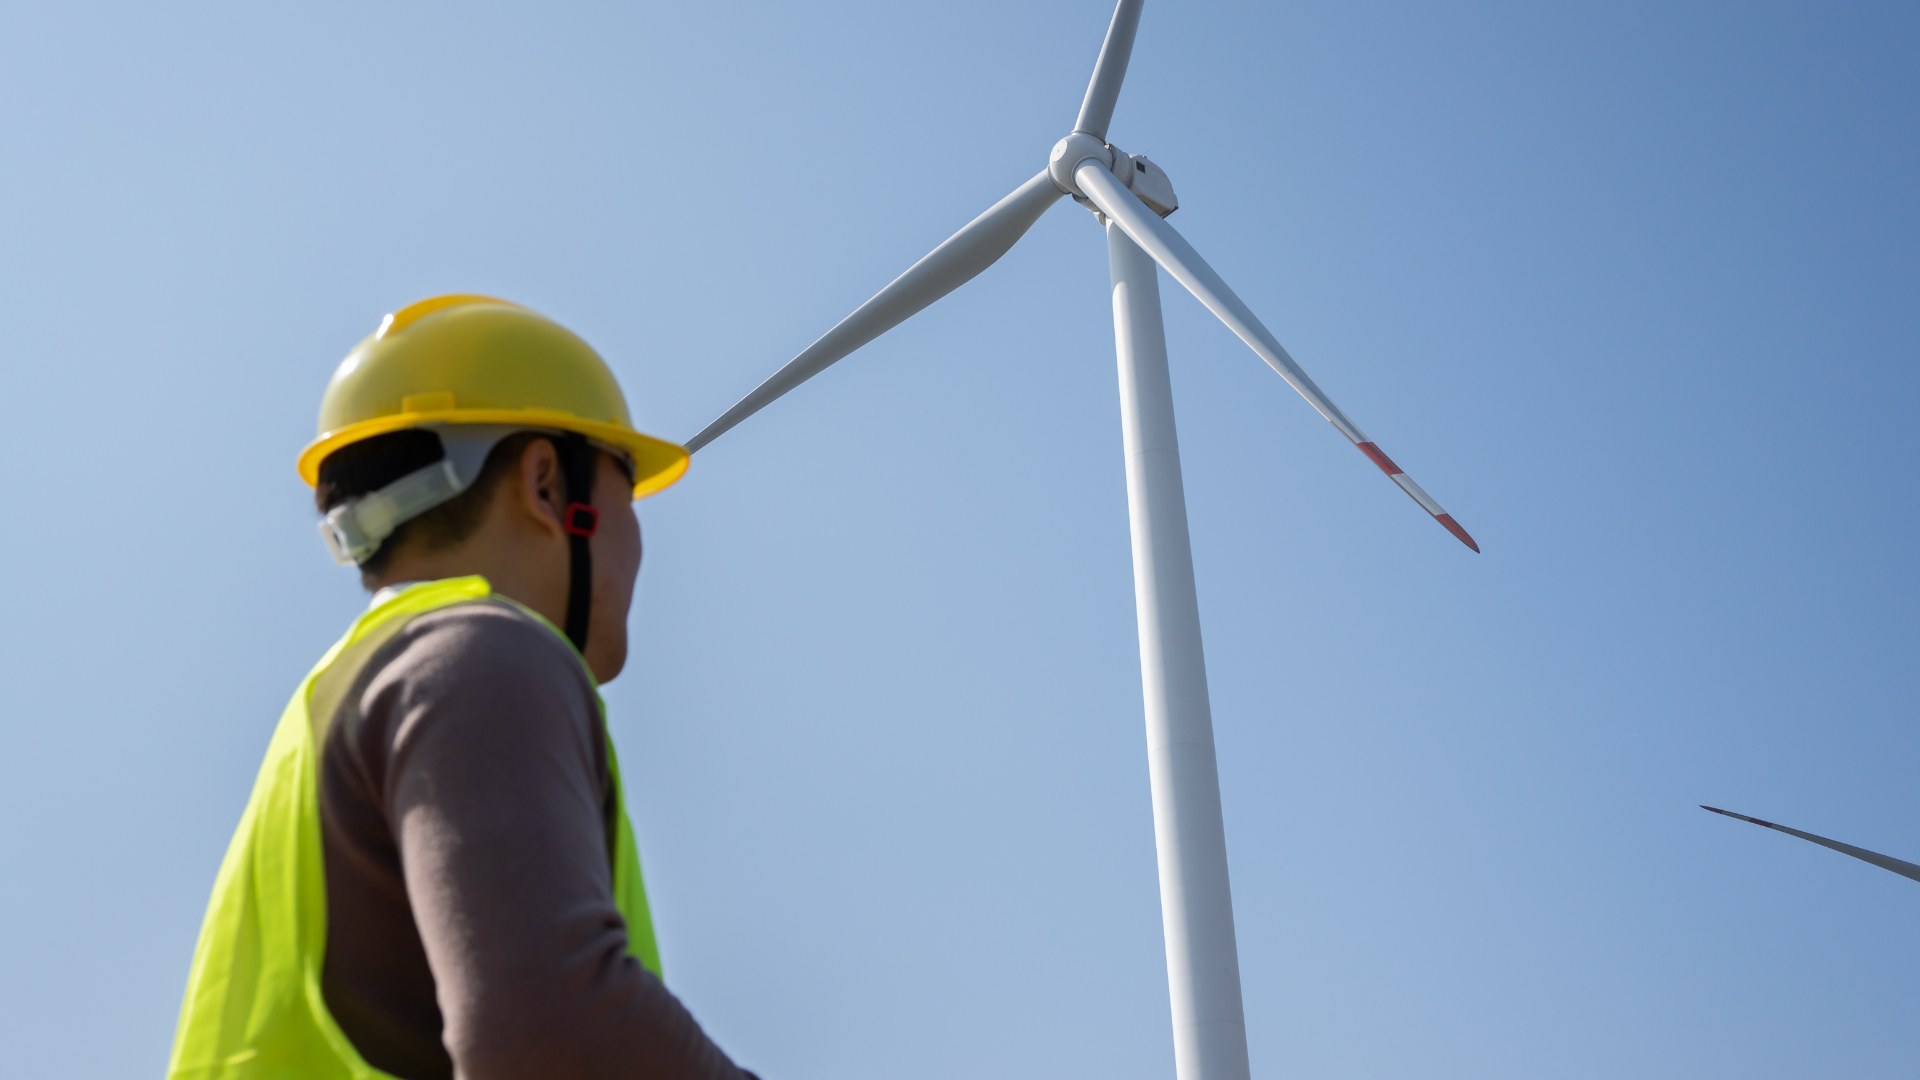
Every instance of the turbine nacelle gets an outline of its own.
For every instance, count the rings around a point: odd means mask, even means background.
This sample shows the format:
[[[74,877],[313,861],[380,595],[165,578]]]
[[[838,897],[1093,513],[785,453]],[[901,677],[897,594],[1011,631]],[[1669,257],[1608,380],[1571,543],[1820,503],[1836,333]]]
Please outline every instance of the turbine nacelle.
[[[1166,173],[1144,155],[1131,155],[1130,160],[1133,167],[1133,175],[1123,182],[1135,195],[1161,218],[1165,218],[1179,208],[1178,198]]]

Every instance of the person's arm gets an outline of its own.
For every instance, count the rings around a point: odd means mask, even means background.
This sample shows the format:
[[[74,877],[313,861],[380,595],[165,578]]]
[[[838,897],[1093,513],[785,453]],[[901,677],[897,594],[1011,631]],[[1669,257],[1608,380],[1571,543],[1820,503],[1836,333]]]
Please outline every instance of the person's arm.
[[[405,648],[367,687],[364,707],[390,739],[383,794],[400,854],[407,893],[435,981],[447,1047],[460,1080],[497,1080],[643,1077],[739,1080],[744,1077],[658,979],[627,955],[627,930],[613,900],[604,815],[606,771],[591,685],[576,659],[551,632],[508,610],[487,605],[426,615],[408,630]]]

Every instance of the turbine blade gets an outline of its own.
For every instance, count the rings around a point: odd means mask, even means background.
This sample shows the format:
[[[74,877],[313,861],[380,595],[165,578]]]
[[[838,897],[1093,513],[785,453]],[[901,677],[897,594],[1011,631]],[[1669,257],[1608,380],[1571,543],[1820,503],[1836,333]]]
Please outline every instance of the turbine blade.
[[[1395,483],[1454,536],[1476,553],[1480,550],[1471,536],[1354,424],[1289,355],[1269,331],[1180,234],[1149,209],[1096,160],[1089,159],[1075,168],[1074,179],[1082,193],[1268,364]]]
[[[907,270],[684,444],[689,453],[697,450],[808,379],[946,295],[999,260],[1061,195],[1045,170],[972,221]]]
[[[1908,878],[1920,881],[1920,866],[1836,841],[1759,819],[1703,805],[1700,807],[1714,813],[1748,822],[1806,840],[1856,858]]]
[[[1095,136],[1104,143],[1128,65],[1144,0],[1119,0],[1073,130]]]

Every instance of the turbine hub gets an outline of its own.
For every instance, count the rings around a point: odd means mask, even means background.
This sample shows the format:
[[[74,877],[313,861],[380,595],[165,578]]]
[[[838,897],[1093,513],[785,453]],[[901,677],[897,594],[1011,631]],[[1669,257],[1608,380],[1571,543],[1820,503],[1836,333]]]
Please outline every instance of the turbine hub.
[[[1072,174],[1082,161],[1092,158],[1113,170],[1117,156],[1113,149],[1094,136],[1077,131],[1057,142],[1051,151],[1048,168],[1050,179],[1059,190],[1084,201],[1084,196],[1075,183]]]

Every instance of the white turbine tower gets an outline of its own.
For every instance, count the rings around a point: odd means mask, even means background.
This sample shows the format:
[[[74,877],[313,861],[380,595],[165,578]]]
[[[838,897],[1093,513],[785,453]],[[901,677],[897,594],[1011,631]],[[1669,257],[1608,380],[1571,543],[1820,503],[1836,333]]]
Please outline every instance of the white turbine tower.
[[[1047,168],[980,215],[853,312],[686,443],[693,452],[830,365],[956,289],[995,262],[1061,197],[1068,195],[1094,211],[1106,230],[1110,264],[1152,796],[1177,1070],[1179,1080],[1245,1080],[1249,1067],[1215,751],[1155,264],[1192,293],[1410,497],[1470,549],[1480,550],[1466,531],[1382,452],[1314,383],[1259,320],[1183,238],[1162,220],[1178,206],[1171,185],[1155,163],[1116,149],[1105,138],[1131,53],[1143,0],[1119,0],[1073,130],[1053,147]]]

